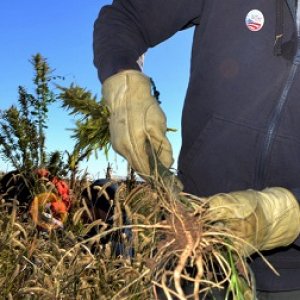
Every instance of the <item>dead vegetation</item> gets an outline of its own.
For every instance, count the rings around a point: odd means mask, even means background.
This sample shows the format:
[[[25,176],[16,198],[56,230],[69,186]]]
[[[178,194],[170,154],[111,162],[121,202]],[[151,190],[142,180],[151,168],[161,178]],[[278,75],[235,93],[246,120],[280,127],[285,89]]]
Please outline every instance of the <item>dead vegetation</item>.
[[[245,260],[238,251],[240,241],[224,228],[212,221],[207,209],[207,203],[199,198],[182,193],[177,197],[158,181],[155,186],[147,184],[137,186],[129,194],[125,185],[121,185],[114,200],[113,226],[108,226],[105,220],[93,220],[86,216],[91,215],[86,204],[80,201],[79,194],[74,196],[75,201],[63,229],[47,232],[38,230],[32,220],[25,213],[19,214],[17,201],[2,201],[0,208],[0,299],[127,299],[161,299],[163,293],[165,299],[203,299],[214,288],[227,290],[227,299],[253,299],[253,288],[254,283]],[[86,235],[95,227],[97,233],[91,236]],[[105,244],[102,242],[104,237],[109,237],[109,242]],[[193,287],[188,293],[185,288],[186,284]]]

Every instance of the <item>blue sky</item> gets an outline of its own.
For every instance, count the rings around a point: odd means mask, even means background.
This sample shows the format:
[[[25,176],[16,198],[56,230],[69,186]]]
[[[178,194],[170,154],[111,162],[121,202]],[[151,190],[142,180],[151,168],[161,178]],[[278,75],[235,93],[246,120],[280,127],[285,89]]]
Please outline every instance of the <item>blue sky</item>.
[[[25,1],[9,0],[0,2],[0,97],[0,109],[6,109],[17,102],[17,89],[19,85],[26,87],[31,92],[33,71],[29,61],[31,56],[39,52],[47,59],[50,66],[55,70],[54,74],[65,76],[66,80],[60,84],[67,86],[72,82],[88,89],[100,97],[101,86],[93,63],[92,40],[93,24],[102,6],[110,4],[112,1],[102,0],[29,0]],[[177,34],[165,42],[148,51],[145,60],[144,73],[153,78],[161,95],[162,107],[167,117],[169,127],[179,129],[176,133],[167,134],[173,146],[175,160],[177,159],[181,143],[180,128],[181,112],[188,80],[190,55],[192,38],[192,30],[190,29]],[[71,133],[68,129],[74,127],[72,117],[56,103],[50,107],[46,140],[47,150],[71,151],[75,141],[70,137]],[[81,163],[81,170],[86,168],[93,177],[102,177],[108,162],[112,163],[115,175],[126,175],[126,161],[112,151],[107,160],[101,152],[98,159],[92,158],[87,162]],[[0,170],[8,171],[9,167],[0,159]]]

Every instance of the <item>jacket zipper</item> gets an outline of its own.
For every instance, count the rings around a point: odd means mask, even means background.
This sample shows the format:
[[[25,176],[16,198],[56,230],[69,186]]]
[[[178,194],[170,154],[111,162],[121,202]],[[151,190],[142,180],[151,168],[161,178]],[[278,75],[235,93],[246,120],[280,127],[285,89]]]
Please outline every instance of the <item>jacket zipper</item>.
[[[277,131],[282,113],[284,107],[287,102],[289,93],[296,74],[298,68],[300,63],[300,24],[298,20],[300,18],[300,14],[298,10],[297,15],[297,50],[295,55],[293,59],[292,65],[290,70],[285,84],[280,97],[267,127],[267,133],[263,143],[263,149],[259,158],[257,171],[254,183],[255,189],[261,189],[265,187],[266,175],[266,169],[269,156]]]

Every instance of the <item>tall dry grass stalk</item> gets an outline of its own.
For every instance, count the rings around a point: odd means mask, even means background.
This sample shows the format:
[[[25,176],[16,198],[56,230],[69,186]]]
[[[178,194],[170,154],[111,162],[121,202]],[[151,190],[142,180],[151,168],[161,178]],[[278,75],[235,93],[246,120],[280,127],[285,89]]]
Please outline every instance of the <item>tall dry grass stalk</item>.
[[[199,198],[183,193],[178,197],[161,183],[157,182],[153,185],[141,184],[128,193],[125,185],[121,185],[114,200],[114,226],[109,226],[102,220],[89,221],[87,205],[79,204],[79,195],[63,231],[39,232],[31,220],[23,214],[18,214],[17,203],[13,201],[8,203],[2,202],[0,210],[0,299],[99,299],[103,300],[124,299],[161,299],[163,293],[165,299],[205,299],[212,289],[227,290],[227,299],[254,299],[254,282],[245,259],[239,252],[239,247],[243,242],[230,233],[227,229],[214,223],[207,210],[207,203]],[[97,234],[86,238],[92,228],[97,228]],[[113,237],[106,245],[100,242],[106,237]],[[192,287],[188,293],[186,286]]]

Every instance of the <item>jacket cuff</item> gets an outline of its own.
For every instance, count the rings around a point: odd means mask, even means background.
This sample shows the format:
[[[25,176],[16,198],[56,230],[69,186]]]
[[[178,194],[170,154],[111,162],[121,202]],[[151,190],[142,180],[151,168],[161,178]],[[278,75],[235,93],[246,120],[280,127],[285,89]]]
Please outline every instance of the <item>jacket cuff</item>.
[[[104,63],[100,63],[101,67],[97,67],[97,63],[95,61],[95,64],[98,70],[98,76],[100,80],[102,83],[109,77],[110,77],[123,70],[134,70],[141,71],[141,70],[137,62],[130,58],[126,57],[119,56],[115,56],[113,59],[107,58]]]

